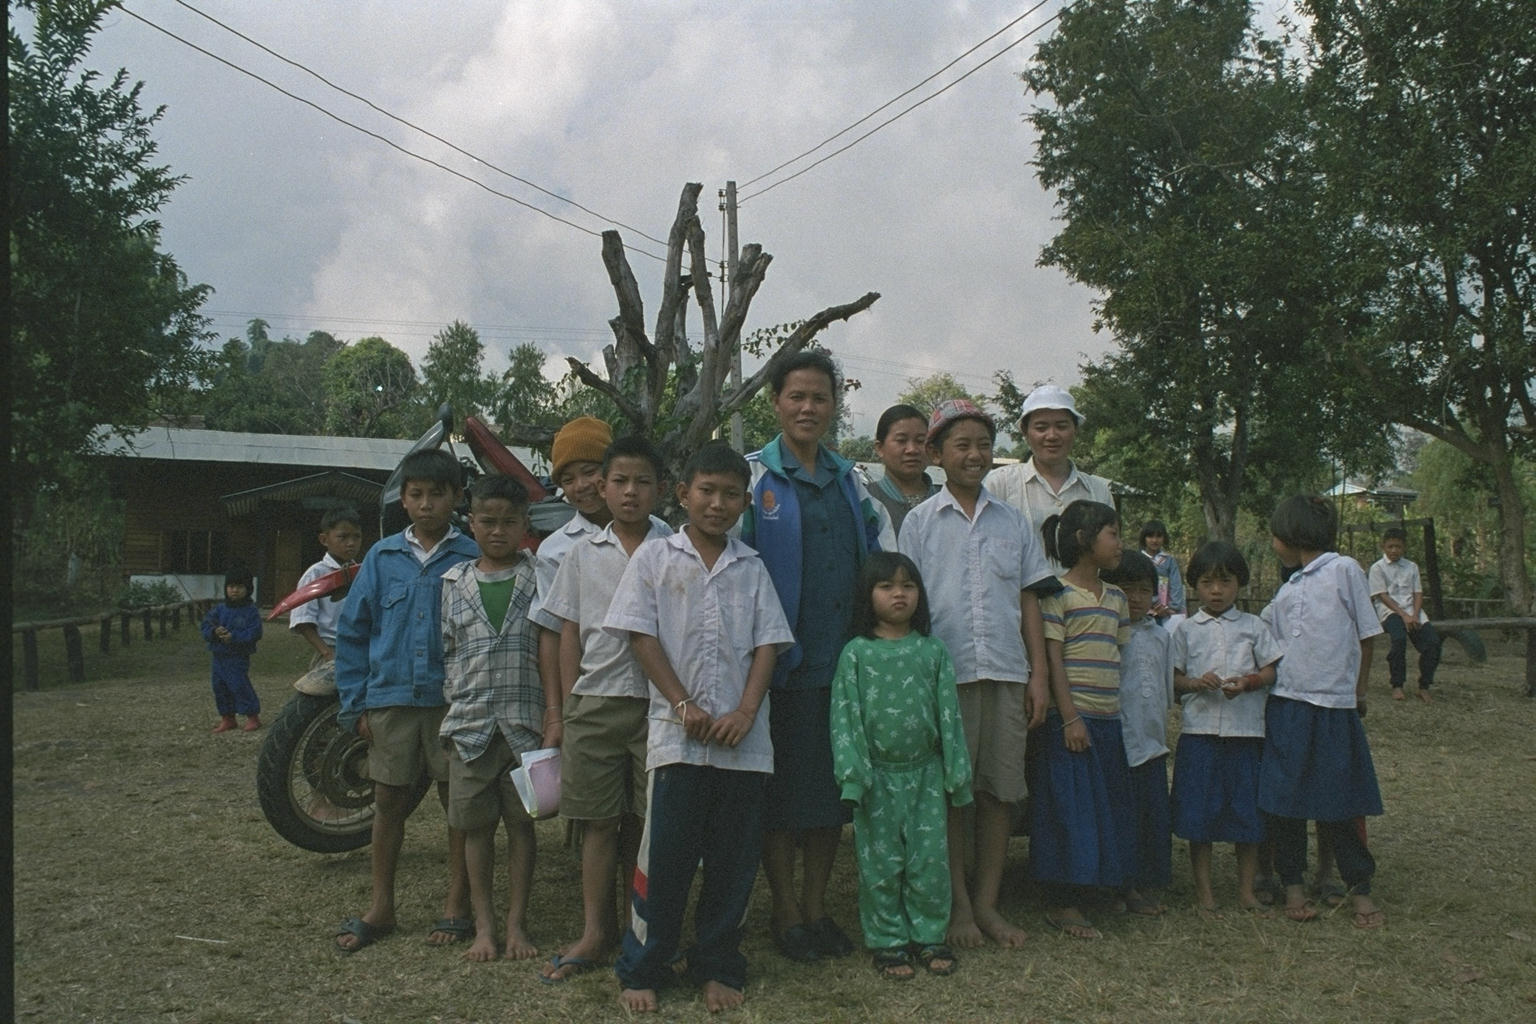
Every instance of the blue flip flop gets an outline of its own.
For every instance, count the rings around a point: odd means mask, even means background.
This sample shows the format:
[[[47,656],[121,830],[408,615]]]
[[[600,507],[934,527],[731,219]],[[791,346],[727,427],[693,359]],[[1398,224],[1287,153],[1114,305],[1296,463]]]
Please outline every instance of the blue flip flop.
[[[339,925],[335,935],[337,939],[344,935],[351,935],[356,937],[358,941],[356,945],[349,947],[343,946],[338,943],[336,947],[338,951],[347,954],[355,953],[371,945],[392,933],[393,928],[372,925],[359,917],[352,917],[345,920]]]
[[[542,972],[537,973],[539,979],[543,984],[554,985],[562,984],[573,977],[598,969],[601,965],[598,961],[585,957],[578,956],[564,957],[557,954],[551,957],[548,962],[552,972],[567,968],[571,969],[566,973],[558,977]]]

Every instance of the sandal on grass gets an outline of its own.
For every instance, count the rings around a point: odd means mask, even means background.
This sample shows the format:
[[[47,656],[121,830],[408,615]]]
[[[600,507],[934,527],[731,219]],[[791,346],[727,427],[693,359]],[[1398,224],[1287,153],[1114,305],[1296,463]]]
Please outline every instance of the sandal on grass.
[[[335,933],[336,947],[340,952],[348,954],[355,953],[371,945],[390,934],[394,929],[390,927],[375,926],[359,917],[351,917],[342,922]],[[357,940],[356,944],[348,946],[340,944],[339,940],[346,935],[354,936]]]
[[[429,931],[427,939],[428,943],[434,945],[449,945],[473,939],[476,933],[474,922],[470,918],[458,917],[445,917],[437,920]],[[432,942],[432,936],[439,934],[449,936],[445,941]]]
[[[958,959],[952,950],[946,944],[930,944],[921,946],[916,953],[916,959],[929,973],[938,976],[948,976],[953,974],[958,966]]]
[[[1347,890],[1339,883],[1331,881],[1315,885],[1313,895],[1323,906],[1330,908],[1340,907],[1345,901],[1347,896]]]
[[[1309,899],[1298,905],[1287,904],[1284,908],[1284,914],[1288,919],[1298,922],[1309,922],[1318,918],[1319,912],[1316,905]]]
[[[897,981],[912,980],[916,973],[912,953],[904,948],[877,950],[873,952],[873,962],[875,969],[882,979]]]
[[[1384,910],[1376,909],[1371,911],[1363,911],[1355,912],[1353,916],[1353,924],[1355,928],[1363,930],[1372,930],[1384,927],[1387,918]]]

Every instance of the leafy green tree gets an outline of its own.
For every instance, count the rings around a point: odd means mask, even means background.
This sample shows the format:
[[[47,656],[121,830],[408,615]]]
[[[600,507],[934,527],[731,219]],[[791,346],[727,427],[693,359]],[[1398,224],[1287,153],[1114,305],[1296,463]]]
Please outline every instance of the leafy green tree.
[[[536,444],[547,454],[547,445],[564,419],[559,406],[559,388],[544,376],[545,353],[537,344],[522,343],[509,350],[509,364],[496,389],[492,405],[493,414],[505,437],[515,433],[532,440],[541,431],[548,431],[549,439],[536,439]]]
[[[1032,94],[1052,101],[1029,114],[1039,133],[1036,164],[1041,182],[1056,193],[1065,225],[1040,258],[1102,293],[1095,309],[1121,350],[1084,371],[1089,385],[1114,393],[1098,409],[1098,426],[1136,444],[1138,457],[1160,449],[1167,458],[1126,458],[1114,475],[1144,490],[1172,494],[1192,475],[1211,537],[1233,538],[1239,506],[1262,507],[1279,491],[1300,488],[1332,456],[1354,466],[1382,461],[1389,446],[1385,431],[1348,401],[1316,336],[1336,284],[1326,267],[1341,226],[1318,215],[1319,172],[1312,161],[1300,70],[1286,54],[1287,40],[1262,37],[1244,0],[1110,0],[1069,7],[1023,77]]]
[[[896,397],[896,404],[909,404],[929,415],[944,400],[954,398],[965,398],[984,408],[990,405],[986,396],[977,396],[968,391],[949,372],[941,371],[919,378],[908,378],[906,387]]]
[[[336,435],[366,437],[407,437],[414,428],[413,406],[419,387],[415,372],[407,354],[391,345],[383,338],[374,336],[346,345],[325,364],[324,375],[326,394],[326,429]]]
[[[421,368],[420,400],[431,411],[444,404],[450,405],[459,420],[468,415],[483,416],[492,403],[496,382],[483,372],[484,347],[477,332],[464,321],[456,320],[435,335],[429,346]]]
[[[325,331],[312,331],[302,343],[287,337],[275,342],[262,330],[248,329],[246,342],[231,338],[225,343],[201,402],[206,423],[211,429],[286,434],[316,434],[324,430],[326,415],[325,365],[344,345]]]
[[[164,110],[145,111],[140,104],[141,83],[131,83],[125,69],[107,79],[81,66],[108,3],[18,2],[9,6],[8,75],[7,219],[10,247],[11,489],[17,526],[30,520],[35,496],[63,479],[70,457],[99,450],[104,431],[131,432],[159,416],[184,412],[184,400],[207,366],[207,320],[198,312],[210,291],[205,285],[189,285],[173,257],[159,250],[160,227],[155,218],[181,180],[156,162],[152,133]],[[20,32],[30,20],[30,42]]]
[[[1527,547],[1529,506],[1520,484],[1520,464],[1536,446],[1536,79],[1536,6],[1524,0],[1307,0],[1302,6],[1313,22],[1314,100],[1321,124],[1319,154],[1329,172],[1326,201],[1351,228],[1340,273],[1353,287],[1339,298],[1350,324],[1336,339],[1359,383],[1362,401],[1373,400],[1380,415],[1446,441],[1478,465],[1498,498],[1498,571],[1505,599],[1517,611],[1534,608]]]

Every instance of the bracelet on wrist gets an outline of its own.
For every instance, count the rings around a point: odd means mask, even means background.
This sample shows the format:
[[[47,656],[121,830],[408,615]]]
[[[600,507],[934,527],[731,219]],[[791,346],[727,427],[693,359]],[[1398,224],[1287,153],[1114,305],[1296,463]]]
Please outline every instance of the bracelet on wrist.
[[[1063,729],[1071,725],[1082,721],[1082,715],[1077,715],[1069,720],[1063,722]]]

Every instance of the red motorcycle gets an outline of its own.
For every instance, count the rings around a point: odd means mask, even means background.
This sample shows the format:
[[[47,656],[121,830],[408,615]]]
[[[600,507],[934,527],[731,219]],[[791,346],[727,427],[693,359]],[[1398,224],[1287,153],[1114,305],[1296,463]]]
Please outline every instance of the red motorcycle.
[[[257,766],[257,792],[264,815],[281,837],[306,850],[323,853],[346,852],[369,844],[373,817],[373,784],[366,774],[367,743],[336,721],[340,706],[334,676],[334,662],[327,661],[294,681],[295,694],[270,723],[260,751]],[[470,474],[499,473],[519,479],[529,490],[531,528],[525,546],[534,551],[538,540],[562,526],[574,511],[556,498],[476,417],[465,417],[465,438],[474,462],[466,466]],[[342,600],[359,567],[352,563],[294,592],[276,603],[268,622],[310,600]],[[398,467],[383,487],[380,504],[381,537],[404,527],[399,506],[401,482]],[[412,446],[412,452],[448,445],[451,451],[452,413],[444,406],[435,424]],[[414,810],[432,781],[424,772],[412,788],[410,807]],[[457,525],[463,530],[465,509],[456,513]]]

